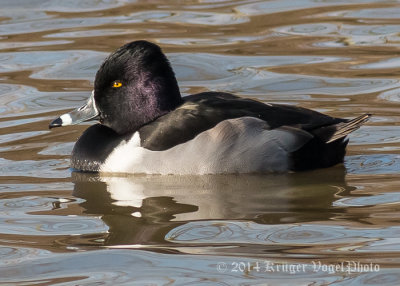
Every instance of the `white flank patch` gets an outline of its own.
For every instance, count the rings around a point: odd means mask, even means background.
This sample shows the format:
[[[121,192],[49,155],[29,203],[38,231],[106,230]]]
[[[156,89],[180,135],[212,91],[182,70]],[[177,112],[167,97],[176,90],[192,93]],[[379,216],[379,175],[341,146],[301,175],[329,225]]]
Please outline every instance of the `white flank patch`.
[[[64,126],[71,125],[72,121],[72,119],[70,115],[68,114],[62,114],[64,115],[60,116],[60,118],[62,122],[62,126]]]
[[[140,135],[136,131],[128,141],[124,141],[119,144],[109,156],[105,162],[100,169],[101,172],[120,173],[133,173],[126,170],[128,170],[136,165],[140,164],[143,160],[143,154],[144,148],[140,147]]]

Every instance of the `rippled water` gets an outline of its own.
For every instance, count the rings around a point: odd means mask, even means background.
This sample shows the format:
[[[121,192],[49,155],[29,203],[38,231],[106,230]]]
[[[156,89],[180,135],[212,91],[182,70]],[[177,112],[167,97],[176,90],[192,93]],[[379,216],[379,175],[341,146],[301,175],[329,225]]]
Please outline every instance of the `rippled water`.
[[[112,285],[396,285],[400,278],[400,125],[400,3],[396,1],[359,0],[239,1],[192,1],[3,0],[0,11],[0,283],[8,285],[93,285],[98,283]],[[263,101],[300,105],[340,117],[352,117],[370,111],[374,116],[366,126],[352,134],[344,166],[297,174],[192,176],[148,176],[100,177],[96,175],[73,173],[69,170],[69,155],[76,140],[87,124],[49,131],[47,125],[55,116],[80,105],[90,95],[96,70],[105,56],[120,45],[136,39],[146,39],[159,43],[167,53],[176,72],[183,94],[212,90],[226,91]]]

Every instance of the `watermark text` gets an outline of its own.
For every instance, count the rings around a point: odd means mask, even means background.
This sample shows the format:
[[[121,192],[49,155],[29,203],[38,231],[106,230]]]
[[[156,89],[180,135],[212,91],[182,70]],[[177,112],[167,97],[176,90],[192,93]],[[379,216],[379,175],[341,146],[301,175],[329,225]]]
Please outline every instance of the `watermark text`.
[[[335,263],[324,263],[320,261],[312,261],[309,263],[280,263],[267,260],[262,261],[245,261],[223,262],[219,262],[216,267],[217,271],[221,273],[232,273],[239,272],[246,273],[253,272],[276,273],[284,273],[293,274],[315,272],[322,272],[330,274],[341,273],[355,273],[376,272],[380,272],[380,265],[375,263],[363,263],[356,261],[346,261]]]

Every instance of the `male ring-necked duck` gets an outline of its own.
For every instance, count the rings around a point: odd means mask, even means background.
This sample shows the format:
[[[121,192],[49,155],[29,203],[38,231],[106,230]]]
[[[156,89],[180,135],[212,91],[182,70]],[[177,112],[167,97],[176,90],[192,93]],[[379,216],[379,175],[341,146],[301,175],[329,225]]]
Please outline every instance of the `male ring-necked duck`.
[[[268,104],[222,92],[205,92],[187,96],[182,99],[174,73],[167,58],[156,44],[145,41],[135,41],[121,47],[104,60],[95,77],[94,90],[85,105],[50,122],[50,128],[75,124],[97,118],[101,123],[89,127],[78,140],[72,152],[71,167],[78,170],[88,171],[135,173],[186,174],[276,172],[295,171],[327,167],[343,162],[348,134],[360,127],[371,115],[365,114],[351,120],[331,117],[305,108],[276,104]]]

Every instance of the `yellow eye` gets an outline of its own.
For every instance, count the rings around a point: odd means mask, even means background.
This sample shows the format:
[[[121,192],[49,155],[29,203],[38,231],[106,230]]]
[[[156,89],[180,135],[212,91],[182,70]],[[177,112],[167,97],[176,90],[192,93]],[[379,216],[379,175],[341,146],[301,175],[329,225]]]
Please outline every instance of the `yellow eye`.
[[[122,86],[122,83],[119,81],[115,81],[112,83],[112,87],[114,88],[118,88]]]

